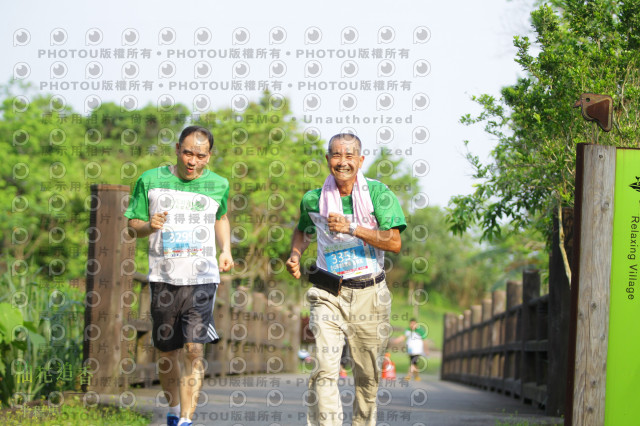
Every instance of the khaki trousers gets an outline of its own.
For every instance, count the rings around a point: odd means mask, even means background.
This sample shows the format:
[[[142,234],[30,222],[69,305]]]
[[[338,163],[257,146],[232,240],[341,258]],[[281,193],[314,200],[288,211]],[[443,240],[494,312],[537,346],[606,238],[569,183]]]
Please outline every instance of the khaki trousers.
[[[316,345],[312,355],[315,359],[315,365],[309,380],[307,424],[315,426],[325,426],[342,425],[343,419],[342,405],[338,385],[339,366],[345,335],[350,348],[355,386],[352,426],[375,425],[377,414],[376,397],[380,379],[383,356],[392,330],[389,321],[391,306],[391,296],[385,281],[363,289],[352,289],[343,287],[339,296],[334,296],[327,292],[313,287],[307,291],[306,297],[310,305],[310,328],[315,338]]]

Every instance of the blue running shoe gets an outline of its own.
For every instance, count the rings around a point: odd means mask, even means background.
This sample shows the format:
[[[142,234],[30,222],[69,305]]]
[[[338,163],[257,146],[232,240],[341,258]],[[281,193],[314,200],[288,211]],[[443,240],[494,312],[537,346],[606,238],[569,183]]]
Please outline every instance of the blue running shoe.
[[[168,413],[167,416],[167,425],[170,426],[177,426],[179,421],[179,417],[172,413]]]

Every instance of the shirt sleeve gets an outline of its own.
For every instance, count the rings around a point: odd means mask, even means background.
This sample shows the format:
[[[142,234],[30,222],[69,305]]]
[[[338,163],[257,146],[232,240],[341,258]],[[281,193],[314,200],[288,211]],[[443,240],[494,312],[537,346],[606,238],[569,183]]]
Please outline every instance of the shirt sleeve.
[[[149,208],[148,193],[146,185],[141,176],[136,182],[132,195],[129,201],[129,205],[124,214],[124,216],[130,219],[137,219],[145,221],[149,221]]]
[[[426,339],[427,337],[427,330],[421,326],[417,328],[418,333],[422,339]]]
[[[230,188],[228,180],[225,180],[226,184],[226,188],[221,199],[219,201],[219,207],[216,213],[216,220],[218,220],[227,213],[228,207],[227,207]]]
[[[398,228],[401,233],[407,226],[405,217],[399,202],[395,195],[384,183],[375,194],[372,194],[372,202],[374,206],[374,215],[378,222],[380,230],[388,230],[394,228]]]
[[[315,225],[311,219],[309,215],[309,210],[304,196],[300,204],[300,217],[297,228],[301,231],[307,234],[315,234]]]

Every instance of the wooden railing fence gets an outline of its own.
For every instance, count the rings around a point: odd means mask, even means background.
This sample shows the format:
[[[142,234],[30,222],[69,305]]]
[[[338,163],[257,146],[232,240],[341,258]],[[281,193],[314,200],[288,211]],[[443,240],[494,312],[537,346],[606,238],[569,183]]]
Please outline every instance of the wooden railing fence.
[[[443,357],[441,375],[443,379],[474,385],[485,389],[507,394],[546,408],[551,411],[547,405],[549,398],[557,398],[556,392],[565,390],[558,382],[566,380],[566,374],[549,375],[549,371],[566,371],[566,366],[552,365],[558,357],[549,357],[552,350],[566,350],[566,346],[552,349],[549,344],[550,334],[561,328],[553,322],[559,321],[559,313],[549,312],[549,294],[540,296],[540,276],[538,271],[524,271],[522,283],[508,281],[506,291],[493,291],[491,299],[483,300],[482,305],[475,305],[460,315],[449,313],[444,317]]]
[[[123,392],[131,385],[149,385],[157,380],[156,354],[151,341],[150,294],[145,276],[137,272],[135,262],[135,239],[128,236],[123,214],[127,206],[130,187],[122,185],[93,185],[89,237],[89,257],[87,268],[84,346],[84,374],[89,378],[86,390],[101,393]],[[223,274],[215,300],[214,321],[221,340],[217,345],[206,345],[206,376],[257,373],[278,373],[295,371],[298,365],[297,354],[300,344],[300,312],[298,306],[286,306],[280,291],[273,289],[266,293],[250,291],[242,287],[232,288],[231,277]]]

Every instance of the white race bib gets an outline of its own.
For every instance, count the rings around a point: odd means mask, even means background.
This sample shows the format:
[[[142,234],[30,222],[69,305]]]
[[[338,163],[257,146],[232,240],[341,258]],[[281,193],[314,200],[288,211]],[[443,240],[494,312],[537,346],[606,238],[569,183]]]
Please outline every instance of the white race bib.
[[[174,258],[181,257],[202,256],[203,254],[203,246],[201,241],[199,241],[194,232],[193,228],[170,228],[165,226],[162,230],[162,234],[163,254],[164,258]]]
[[[316,213],[309,213],[316,226],[318,246],[318,254],[317,263],[318,267],[347,278],[363,277],[368,275],[373,276],[380,272],[375,248],[360,239],[347,234],[331,232],[328,229],[327,219]],[[351,216],[347,215],[347,219],[351,221]]]
[[[368,265],[367,257],[365,253],[365,248],[361,239],[354,239],[349,241],[331,244],[325,246],[324,253],[327,269],[334,274],[345,275],[361,274],[367,269]]]

